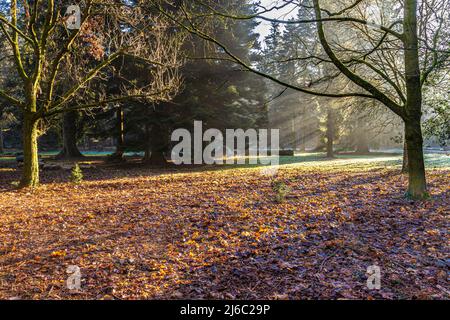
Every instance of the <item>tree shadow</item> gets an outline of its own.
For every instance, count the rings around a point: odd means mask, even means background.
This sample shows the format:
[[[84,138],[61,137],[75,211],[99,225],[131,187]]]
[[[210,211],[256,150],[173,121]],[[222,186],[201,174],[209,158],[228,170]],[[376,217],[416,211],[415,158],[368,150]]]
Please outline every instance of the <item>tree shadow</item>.
[[[99,245],[108,241],[113,241],[102,254],[107,254],[124,242],[136,247],[141,256],[153,255],[166,259],[166,249],[169,245],[177,249],[172,259],[167,258],[167,265],[173,267],[176,281],[169,278],[163,280],[162,298],[176,298],[180,293],[182,297],[192,299],[334,299],[365,298],[370,294],[365,287],[366,281],[366,267],[376,262],[383,266],[385,274],[401,274],[402,285],[386,282],[385,294],[412,297],[411,292],[418,292],[414,275],[403,271],[415,267],[400,259],[411,255],[427,265],[433,263],[432,259],[418,249],[424,246],[424,239],[410,239],[409,235],[426,223],[419,218],[413,218],[398,209],[404,205],[412,212],[419,208],[405,200],[395,204],[392,211],[385,207],[370,204],[401,195],[395,190],[389,194],[364,196],[364,206],[359,208],[352,220],[341,220],[342,212],[333,211],[315,215],[316,209],[329,207],[329,202],[318,202],[318,208],[310,208],[308,212],[291,219],[282,215],[273,220],[267,220],[267,227],[275,230],[259,237],[242,235],[243,227],[262,227],[256,219],[254,224],[242,219],[237,213],[210,206],[206,209],[194,212],[189,207],[201,192],[194,179],[192,189],[196,189],[197,194],[185,195],[191,202],[180,205],[179,211],[165,217],[160,215],[149,228],[121,231],[119,223],[111,223],[106,219],[98,226],[110,231],[105,235],[94,235],[66,241],[59,241],[59,233],[53,229],[49,232],[53,238],[45,247],[30,248],[23,256],[1,258],[0,267],[12,274],[21,269],[30,279],[51,275],[54,267],[72,263],[72,259],[87,254],[89,259],[95,259],[98,252],[82,251],[88,245]],[[222,233],[238,245],[229,247],[226,242],[212,243],[216,250],[208,259],[192,262],[189,257],[190,251],[187,247],[186,235],[204,232],[209,228],[221,231],[207,241],[215,241]],[[94,298],[104,293],[104,287],[112,288],[111,278],[121,266],[115,267],[113,258],[108,257],[93,271],[86,272],[85,277],[94,284],[83,297]],[[380,171],[372,178],[373,172],[356,176],[351,180],[345,177],[335,179],[326,184],[327,190],[339,190],[346,195],[352,187],[387,178],[393,174]],[[134,204],[119,216],[120,222],[138,227],[140,223],[153,218],[151,212],[135,216],[138,204]],[[66,250],[77,253],[68,256],[62,261],[53,261],[52,253]],[[140,273],[153,272],[147,261],[133,263]],[[112,204],[99,208],[93,203],[94,213],[115,212]],[[157,244],[160,249],[155,252],[138,248],[139,244],[144,243]],[[349,198],[350,204],[337,201],[346,211],[348,206],[354,206],[361,199]],[[164,233],[163,238],[158,240],[155,234],[156,227]],[[274,206],[266,201],[268,215],[274,215],[270,210]],[[47,229],[41,223],[40,231],[44,237]],[[129,281],[128,274],[122,274],[119,279]],[[301,174],[313,180],[314,173]],[[235,233],[228,227],[231,223],[239,232]],[[179,195],[171,199],[175,203],[181,199]],[[306,196],[313,194],[308,190],[302,190]],[[119,185],[123,182],[117,181],[106,184]],[[48,263],[44,272],[40,269],[44,263]],[[393,259],[397,263],[395,267],[389,266]],[[106,274],[98,278],[96,271]],[[201,247],[201,254],[207,251],[206,247]],[[35,262],[36,256],[40,257],[39,262]],[[151,282],[152,278],[148,276],[146,281]],[[170,184],[166,192],[171,193]],[[22,245],[28,239],[22,238]],[[429,217],[431,222],[437,217]],[[67,276],[63,272],[58,276]],[[426,234],[419,229],[419,234]],[[123,176],[120,169],[118,175]],[[141,173],[137,170],[136,177]]]

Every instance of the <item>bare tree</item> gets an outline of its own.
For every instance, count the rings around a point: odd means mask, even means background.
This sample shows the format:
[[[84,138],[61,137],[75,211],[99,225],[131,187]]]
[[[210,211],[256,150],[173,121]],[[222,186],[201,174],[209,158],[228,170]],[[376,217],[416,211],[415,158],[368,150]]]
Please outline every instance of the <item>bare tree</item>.
[[[0,31],[7,40],[12,55],[3,57],[14,65],[18,76],[17,88],[14,92],[0,88],[0,98],[19,109],[23,116],[23,132],[24,166],[21,183],[22,187],[39,185],[38,149],[37,140],[44,120],[61,113],[98,107],[130,99],[140,99],[150,102],[170,100],[176,93],[181,84],[181,78],[178,71],[182,63],[179,52],[182,41],[167,23],[156,14],[143,13],[139,2],[114,0],[98,1],[73,1],[79,4],[81,12],[80,28],[76,29],[68,28],[66,12],[68,4],[64,1],[49,0],[41,1],[12,1],[1,1],[0,24]],[[118,70],[116,62],[121,59],[134,59],[147,68],[147,77],[125,80],[120,88],[114,95],[105,90],[106,79]]]

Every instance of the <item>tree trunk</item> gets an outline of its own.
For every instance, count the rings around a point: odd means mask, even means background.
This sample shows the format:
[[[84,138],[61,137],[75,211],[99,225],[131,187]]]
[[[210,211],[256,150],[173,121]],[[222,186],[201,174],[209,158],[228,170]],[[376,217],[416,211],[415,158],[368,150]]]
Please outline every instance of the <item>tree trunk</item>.
[[[59,153],[58,158],[63,159],[74,159],[83,157],[77,146],[77,128],[76,124],[77,116],[77,111],[72,111],[64,114],[63,119],[63,150]]]
[[[3,132],[3,128],[4,127],[0,126],[0,154],[3,154],[4,152],[4,141]]]
[[[370,149],[366,138],[365,140],[363,139],[364,133],[363,136],[359,137],[362,139],[358,139],[355,153],[359,155],[365,155],[370,154]]]
[[[149,160],[145,163],[156,166],[164,166],[168,164],[167,160],[163,152],[161,151],[152,151]]]
[[[145,149],[143,161],[145,163],[149,163],[150,161],[151,155],[151,151],[150,132],[150,124],[147,122],[145,125]]]
[[[423,140],[420,120],[414,120],[416,121],[407,122],[405,126],[405,132],[407,148],[408,167],[409,179],[409,185],[408,192],[409,196],[416,199],[420,199],[426,197],[427,193],[427,188],[425,170],[423,150]]]
[[[330,107],[328,107],[327,112],[327,129],[326,136],[327,142],[326,146],[327,158],[333,158],[334,156],[334,152],[333,148],[334,142],[334,117],[333,112]]]
[[[168,161],[164,155],[164,151],[167,147],[167,143],[165,139],[166,137],[166,131],[161,125],[155,124],[151,127],[151,131],[149,125],[146,126],[146,130],[147,142],[145,155],[143,161],[148,164],[158,166],[163,166],[167,165]]]
[[[303,152],[307,151],[306,150],[306,136],[304,131],[302,131],[300,134],[300,138],[299,136],[300,142],[298,146],[298,151]],[[304,130],[306,129],[302,129]]]
[[[123,161],[124,149],[125,142],[124,129],[124,120],[125,122],[123,109],[122,107],[118,107],[116,111],[116,152],[110,157],[115,161]]]
[[[306,150],[306,141],[308,128],[306,122],[306,121],[301,121],[299,122],[304,124],[297,127],[298,133],[298,140],[299,142],[297,146],[298,146],[298,150],[301,152],[305,152]],[[302,120],[304,119],[304,114],[302,114]]]
[[[367,130],[364,119],[360,119],[357,123],[358,129],[357,127],[356,134],[356,147],[355,154],[364,155],[370,154],[369,141],[367,134]]]
[[[306,115],[306,108],[303,104],[302,108],[302,112],[298,119],[299,119],[300,126],[299,124],[297,127],[298,132],[299,130],[299,144],[298,148],[300,152],[305,152],[306,150],[306,146],[308,134],[309,127]]]
[[[20,184],[20,187],[34,187],[38,186],[39,182],[39,171],[38,148],[37,140],[38,136],[38,121],[32,119],[32,117],[26,114],[24,118],[23,131],[23,144],[24,162],[22,176]]]
[[[291,142],[290,149],[295,150],[297,149],[299,141],[297,138],[297,130],[296,126],[295,115],[294,116],[291,120],[291,136],[290,138]]]
[[[404,119],[405,123],[405,138],[407,146],[407,153],[409,165],[409,182],[408,193],[410,197],[420,199],[427,197],[427,189],[423,151],[423,139],[421,126],[422,106],[422,93],[421,76],[418,49],[417,20],[417,0],[405,0],[404,15],[404,34],[405,56],[405,70],[407,95],[406,112]]]
[[[403,150],[403,154],[402,169],[402,173],[407,175],[409,167],[408,154],[408,150],[407,145],[405,140],[403,144],[404,145]]]

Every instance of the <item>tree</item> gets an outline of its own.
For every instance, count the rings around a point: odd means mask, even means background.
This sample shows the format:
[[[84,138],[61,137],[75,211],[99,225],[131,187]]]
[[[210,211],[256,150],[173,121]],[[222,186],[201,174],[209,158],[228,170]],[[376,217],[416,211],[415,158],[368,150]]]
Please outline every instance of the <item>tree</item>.
[[[313,91],[306,86],[300,86],[259,70],[241,59],[199,24],[200,18],[185,8],[187,23],[176,21],[180,26],[219,47],[236,63],[248,70],[273,81],[283,86],[309,94],[338,98],[349,97],[361,97],[377,100],[401,118],[405,124],[405,136],[409,161],[409,179],[408,194],[414,198],[423,198],[427,196],[427,189],[423,151],[423,142],[421,122],[422,112],[422,89],[428,78],[434,71],[448,61],[450,54],[449,45],[444,31],[449,29],[449,2],[444,0],[434,0],[432,6],[421,3],[420,11],[416,0],[404,0],[403,5],[395,1],[383,1],[383,8],[378,7],[378,2],[369,0],[339,1],[328,2],[323,6],[324,1],[314,0],[308,4],[297,4],[313,14],[313,19],[308,17],[294,21],[269,18],[264,14],[293,5],[291,1],[279,1],[270,8],[262,7],[260,11],[252,15],[243,15],[230,10],[226,11],[215,8],[206,1],[197,1],[209,10],[212,16],[228,19],[247,20],[259,19],[281,24],[315,24],[318,38],[321,45],[321,52],[316,52],[306,57],[293,57],[297,60],[317,61],[330,64],[339,75],[345,77],[355,85],[358,90],[337,93]],[[358,43],[358,51],[351,48],[347,49],[346,43]],[[396,65],[390,64],[392,54],[395,56]],[[171,16],[159,6],[159,10],[169,17]],[[347,37],[337,37],[343,34]]]
[[[263,41],[264,49],[261,53],[262,57],[259,63],[258,69],[267,74],[273,75],[282,80],[300,85],[309,81],[309,85],[313,85],[312,75],[320,72],[320,67],[313,62],[306,64],[304,60],[296,58],[309,55],[311,51],[315,51],[318,43],[314,35],[315,31],[314,25],[289,23],[284,25],[284,30],[281,30],[280,23],[272,22],[270,32]],[[311,139],[312,131],[311,120],[314,116],[308,107],[305,97],[297,92],[268,80],[266,85],[270,90],[271,99],[270,110],[273,125],[280,129],[281,144],[285,147],[305,151],[307,142]],[[301,17],[308,13],[300,6],[296,17]],[[291,18],[289,22],[294,22],[296,18]],[[301,4],[307,1],[300,1]]]
[[[133,98],[138,98],[150,101],[170,100],[180,85],[180,78],[177,71],[181,64],[178,52],[180,44],[176,35],[171,33],[169,25],[155,15],[144,14],[138,2],[113,0],[98,2],[90,1],[80,2],[81,13],[80,28],[73,30],[67,28],[65,14],[67,3],[53,0],[41,1],[22,1],[13,0],[1,2],[0,29],[9,45],[12,56],[9,60],[15,66],[19,80],[16,86],[21,90],[12,93],[0,88],[0,98],[15,106],[19,109],[23,117],[23,132],[24,166],[20,185],[33,187],[39,184],[39,172],[37,139],[40,133],[40,125],[43,120],[65,112],[92,108]],[[120,94],[109,94],[105,88],[102,76],[107,78],[113,71],[113,62],[124,57],[136,59],[145,64],[149,76],[141,81],[129,83],[121,89]],[[61,73],[63,64],[70,73]],[[71,105],[78,97],[82,104]],[[69,76],[71,81],[62,81]],[[91,59],[84,59],[87,54]]]
[[[386,111],[385,107],[375,100],[360,98],[351,99],[344,104],[340,109],[342,117],[342,121],[340,131],[340,141],[342,148],[354,151],[355,154],[366,155],[370,153],[371,147],[375,147],[379,144],[380,140],[383,136],[388,136],[392,139],[397,137],[402,128],[401,119],[394,114]]]
[[[58,158],[62,158],[69,159],[79,158],[83,157],[82,153],[78,150],[77,144],[78,120],[79,115],[77,111],[69,111],[64,113],[62,117],[62,127],[63,147],[61,151],[58,155]]]
[[[186,63],[181,70],[184,81],[184,86],[180,93],[172,102],[155,104],[147,113],[137,113],[140,119],[129,114],[126,128],[132,128],[132,132],[139,132],[140,143],[145,151],[144,161],[151,164],[161,165],[166,162],[164,155],[170,147],[170,130],[181,128],[192,128],[194,120],[203,121],[204,130],[211,128],[222,130],[233,128],[257,128],[266,124],[267,120],[267,112],[264,102],[266,87],[263,79],[254,76],[250,73],[239,68],[220,51],[196,37],[190,36],[183,47],[183,52],[186,57]],[[210,27],[212,32],[231,49],[248,62],[254,64],[259,56],[254,53],[259,49],[258,36],[254,31],[256,24],[253,20],[240,23],[233,21],[215,21]],[[251,1],[241,1],[222,1],[223,4],[237,7],[242,12],[251,13],[253,8]]]

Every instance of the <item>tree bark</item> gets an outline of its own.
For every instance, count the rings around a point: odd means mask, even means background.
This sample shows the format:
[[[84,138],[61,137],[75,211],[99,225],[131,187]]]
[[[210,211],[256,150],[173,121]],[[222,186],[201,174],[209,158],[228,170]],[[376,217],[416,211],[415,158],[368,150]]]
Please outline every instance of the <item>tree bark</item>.
[[[418,199],[426,197],[427,193],[427,187],[424,162],[423,147],[423,140],[420,120],[417,120],[406,123],[405,130],[407,148],[409,183],[408,193],[410,197]]]
[[[25,114],[23,126],[23,144],[24,162],[22,176],[20,184],[20,187],[34,187],[38,186],[39,182],[39,170],[38,149],[38,145],[37,141],[38,135],[38,121],[34,120],[31,115]]]
[[[143,162],[145,163],[149,163],[150,161],[151,155],[151,151],[150,132],[150,124],[147,122],[145,125],[145,148]]]
[[[4,152],[4,143],[3,128],[4,127],[0,126],[0,154],[3,154]]]
[[[165,141],[166,135],[166,130],[161,126],[154,124],[150,130],[150,125],[146,125],[146,130],[147,142],[145,155],[143,161],[148,164],[158,166],[164,166],[168,164],[168,162],[164,154],[164,151],[167,146],[167,142]]]
[[[404,15],[404,34],[405,56],[405,70],[407,97],[405,121],[405,138],[407,146],[409,181],[408,193],[411,198],[421,199],[427,197],[427,187],[423,151],[423,140],[421,124],[422,110],[422,94],[421,77],[418,48],[417,19],[417,0],[405,0]]]
[[[152,151],[150,157],[146,163],[151,165],[158,166],[164,166],[168,164],[168,162],[163,152],[161,151]]]
[[[404,141],[403,145],[403,154],[402,169],[402,173],[407,175],[409,166],[408,155],[408,150],[407,146],[406,141]]]
[[[77,116],[77,111],[72,111],[64,114],[63,117],[63,150],[59,153],[58,158],[63,159],[74,159],[83,157],[82,153],[79,150],[77,146],[77,128],[76,124]]]

